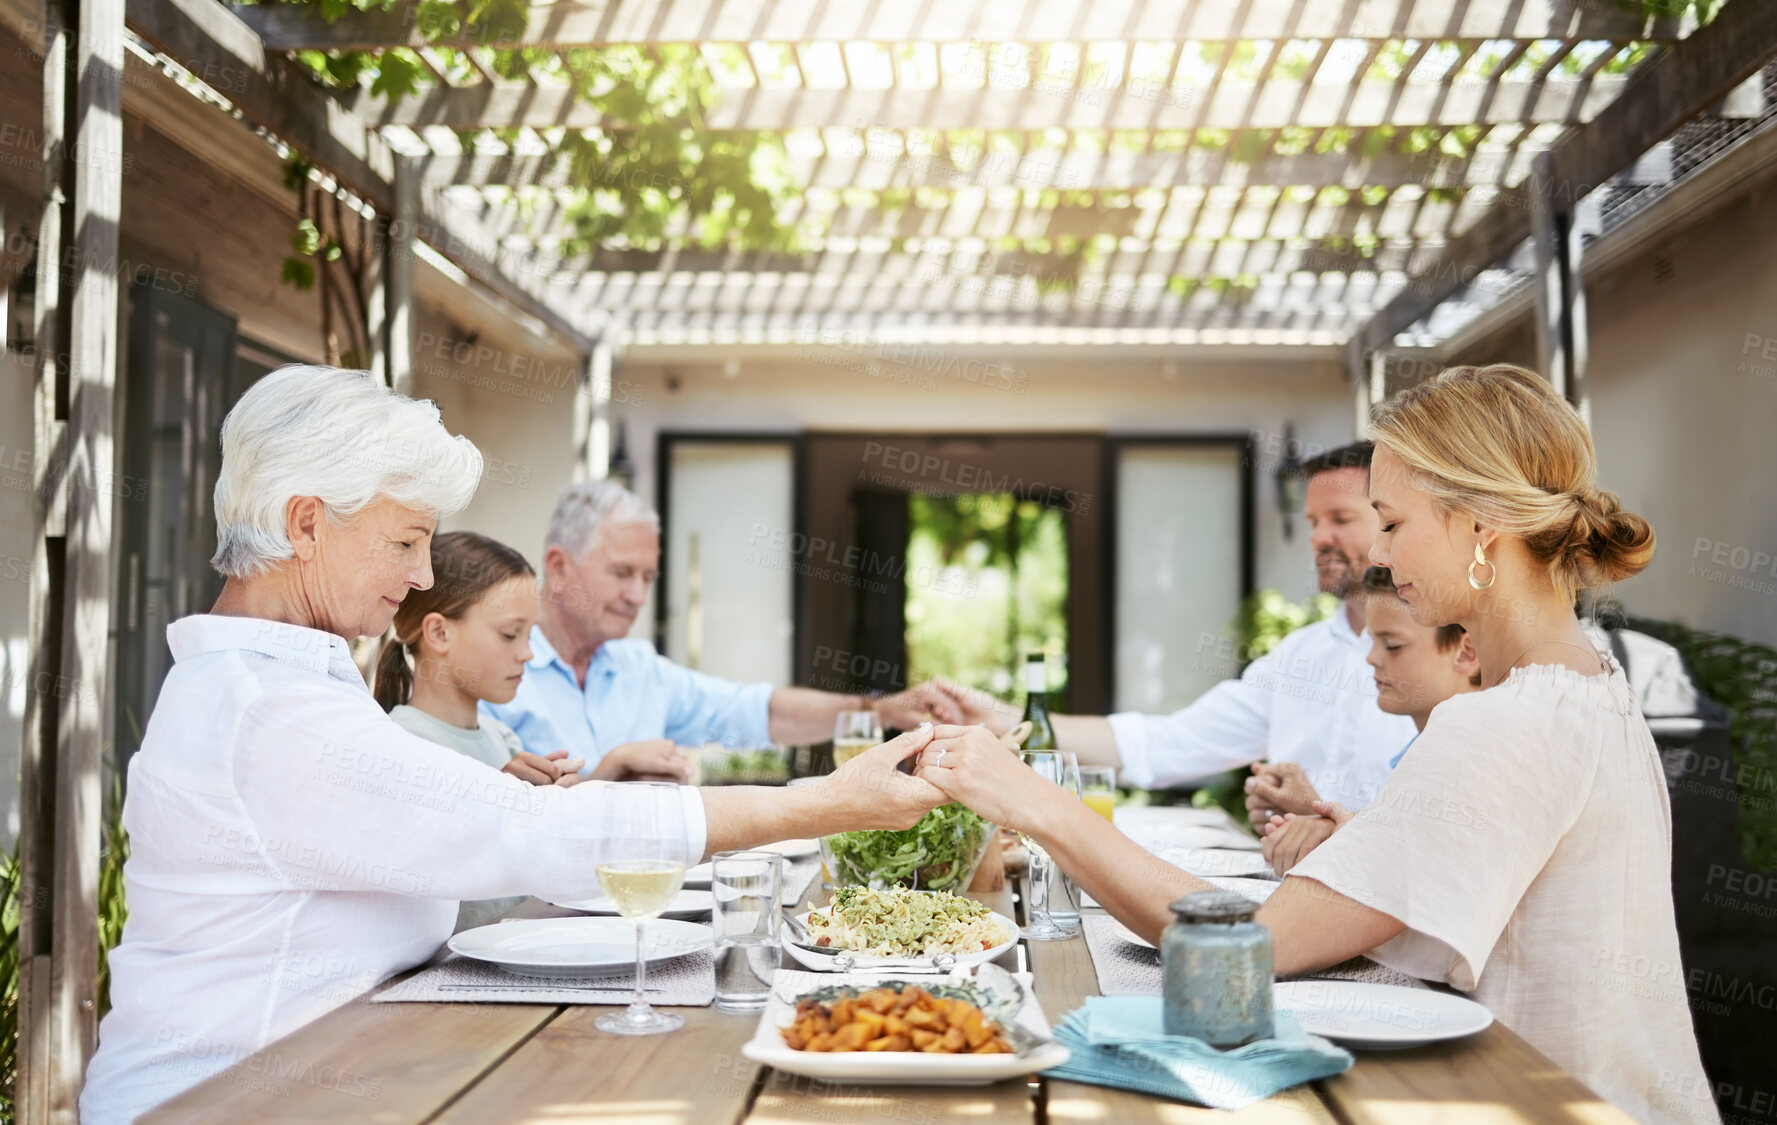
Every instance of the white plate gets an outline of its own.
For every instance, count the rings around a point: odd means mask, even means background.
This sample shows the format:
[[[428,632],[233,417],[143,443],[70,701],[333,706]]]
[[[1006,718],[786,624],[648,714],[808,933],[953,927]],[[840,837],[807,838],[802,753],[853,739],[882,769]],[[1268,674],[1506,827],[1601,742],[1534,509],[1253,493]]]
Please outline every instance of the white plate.
[[[1403,1049],[1431,1042],[1465,1037],[1482,1031],[1492,1023],[1492,1015],[1483,1005],[1442,991],[1344,980],[1297,980],[1274,985],[1274,1007],[1290,1011],[1307,1032],[1359,1049]]]
[[[1282,885],[1279,881],[1268,879],[1237,877],[1225,877],[1211,876],[1204,880],[1217,887],[1240,895],[1256,903],[1263,904]]]
[[[599,917],[573,917],[505,922],[463,931],[450,938],[448,948],[460,955],[496,965],[522,976],[577,979],[610,976],[633,971],[636,959],[635,926],[626,919]],[[648,923],[646,934],[647,961],[650,965],[710,948],[715,943],[710,927],[679,921],[659,920]]]
[[[989,914],[999,924],[1007,935],[1006,939],[990,949],[956,955],[956,962],[959,966],[992,962],[1017,943],[1019,932],[1013,920],[997,913]],[[832,972],[834,957],[811,952],[793,943],[789,926],[783,926],[780,931],[783,947],[799,963],[817,971]],[[900,962],[907,961],[907,957],[889,958],[858,958],[854,961],[853,972],[867,972],[872,964],[878,964],[885,960]],[[806,911],[797,916],[806,925],[813,911]]]
[[[1255,837],[1226,826],[1179,826],[1137,825],[1124,833],[1146,850],[1157,853],[1190,849],[1209,849],[1216,848],[1255,851],[1262,849],[1262,843]]]
[[[1168,862],[1200,877],[1239,877],[1274,874],[1261,853],[1237,850],[1188,848],[1166,848],[1155,853]]]
[[[713,908],[714,897],[712,892],[707,890],[687,890],[681,889],[660,916],[667,918],[686,918],[710,915]],[[606,915],[619,915],[616,905],[609,897],[602,895],[591,899],[575,901],[553,901],[555,905],[589,914]]]
[[[712,863],[706,862],[688,868],[684,876],[683,885],[687,887],[707,887],[712,884]]]
[[[1146,806],[1124,805],[1115,809],[1113,823],[1128,834],[1140,827],[1151,825],[1164,827],[1206,825],[1226,825],[1230,818],[1226,812],[1218,808],[1198,808],[1187,806]]]
[[[843,1081],[876,1085],[982,1085],[1026,1075],[1067,1063],[1071,1053],[1060,1042],[1051,1042],[1026,1055],[938,1055],[921,1052],[812,1052],[790,1049],[783,1041],[780,1029],[793,1022],[795,1002],[786,995],[785,982],[813,975],[779,971],[778,984],[762,1014],[754,1037],[741,1047],[742,1056],[783,1071],[825,1081]],[[1050,1031],[1027,974],[1023,978],[1029,999],[1018,1022],[1043,1035]],[[855,983],[864,988],[878,986],[892,977],[866,977],[814,978],[821,984],[838,982]],[[915,984],[936,983],[946,978],[913,978],[905,978]]]
[[[794,859],[814,855],[819,852],[819,841],[815,839],[792,839],[762,846],[754,850],[773,852]]]

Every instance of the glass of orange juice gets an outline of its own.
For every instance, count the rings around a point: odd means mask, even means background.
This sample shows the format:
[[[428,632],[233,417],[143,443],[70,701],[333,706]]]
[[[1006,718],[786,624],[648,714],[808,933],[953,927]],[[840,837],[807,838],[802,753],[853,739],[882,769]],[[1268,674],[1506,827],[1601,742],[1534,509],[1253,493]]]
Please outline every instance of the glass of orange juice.
[[[1110,766],[1084,766],[1080,767],[1082,799],[1088,806],[1108,820],[1112,820],[1117,797],[1115,768]]]

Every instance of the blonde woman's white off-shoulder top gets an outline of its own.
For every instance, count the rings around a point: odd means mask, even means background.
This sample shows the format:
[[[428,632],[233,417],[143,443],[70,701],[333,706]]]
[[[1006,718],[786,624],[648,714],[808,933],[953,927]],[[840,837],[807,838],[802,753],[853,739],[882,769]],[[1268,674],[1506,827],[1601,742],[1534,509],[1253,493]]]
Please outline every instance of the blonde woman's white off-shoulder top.
[[[1373,803],[1295,868],[1291,875],[1309,878],[1406,923],[1407,931],[1371,953],[1386,965],[1470,993],[1508,1027],[1641,1122],[1712,1123],[1720,1121],[1699,1060],[1671,903],[1671,813],[1657,751],[1620,667],[1612,662],[1607,674],[1589,677],[1555,665],[1516,669],[1496,688],[1454,697],[1436,707],[1425,729]]]
[[[527,894],[584,898],[597,893],[596,863],[608,840],[635,832],[624,812],[656,798],[652,792],[592,781],[572,788],[537,787],[401,729],[373,701],[341,637],[273,621],[203,615],[181,619],[167,628],[174,661],[130,770],[123,817],[132,846],[125,870],[128,922],[110,961],[112,1009],[103,1021],[79,1106],[83,1125],[120,1125],[436,952],[451,932],[460,900]],[[301,1059],[282,1059],[276,1073],[373,1098],[375,1080]],[[658,798],[682,803],[689,852],[700,855],[707,839],[702,803],[695,789],[677,788]]]

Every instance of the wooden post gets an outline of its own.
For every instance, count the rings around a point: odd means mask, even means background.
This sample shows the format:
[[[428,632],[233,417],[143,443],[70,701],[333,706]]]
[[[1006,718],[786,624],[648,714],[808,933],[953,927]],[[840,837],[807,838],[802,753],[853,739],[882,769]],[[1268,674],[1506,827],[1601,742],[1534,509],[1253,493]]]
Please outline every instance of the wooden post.
[[[1370,383],[1368,373],[1369,356],[1366,352],[1361,331],[1346,343],[1345,362],[1354,398],[1354,440],[1362,440],[1367,433],[1371,416]]]
[[[398,392],[409,395],[413,394],[413,363],[416,325],[413,312],[414,296],[415,238],[420,215],[420,178],[411,158],[398,154],[394,156],[393,187],[395,207],[389,223],[389,236],[384,245],[387,276],[386,335],[388,382]]]
[[[365,337],[367,345],[366,369],[385,386],[393,387],[394,381],[389,369],[390,345],[388,318],[388,261],[391,236],[391,217],[379,209],[369,229],[370,244],[365,249],[362,284],[364,297]]]
[[[97,886],[102,815],[101,746],[112,585],[110,581],[112,438],[118,311],[118,230],[123,160],[122,111],[124,0],[54,0],[46,6],[44,85],[45,206],[39,238],[37,368],[34,403],[34,547],[30,610],[32,661],[22,752],[20,1076],[17,1120],[28,1125],[75,1123],[82,1076],[96,1040]]]
[[[1585,376],[1587,349],[1585,305],[1581,272],[1582,237],[1575,219],[1578,187],[1557,182],[1552,156],[1545,151],[1533,160],[1529,183],[1536,270],[1534,285],[1537,314],[1535,323],[1541,368],[1548,380],[1590,421]]]
[[[608,475],[611,447],[610,422],[608,411],[611,392],[612,348],[602,337],[595,345],[586,360],[587,372],[584,381],[585,435],[578,480],[599,480]]]

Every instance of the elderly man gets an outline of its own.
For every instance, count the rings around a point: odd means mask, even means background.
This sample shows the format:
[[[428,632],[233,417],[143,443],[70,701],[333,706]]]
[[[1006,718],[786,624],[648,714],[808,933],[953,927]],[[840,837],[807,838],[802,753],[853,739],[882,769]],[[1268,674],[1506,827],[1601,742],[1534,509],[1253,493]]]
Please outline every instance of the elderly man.
[[[761,683],[741,684],[687,669],[658,654],[649,640],[627,638],[659,572],[660,519],[644,500],[613,481],[569,485],[560,496],[549,523],[545,543],[542,610],[530,639],[534,655],[512,702],[481,708],[517,732],[528,750],[541,756],[566,748],[571,758],[585,758],[589,775],[617,779],[639,775],[687,776],[687,764],[672,746],[718,742],[732,747],[811,743],[830,739],[839,711],[876,709],[884,727],[910,729],[927,720],[961,721],[961,707],[933,685],[878,699]]]
[[[1343,612],[1290,633],[1273,652],[1251,663],[1240,678],[1222,682],[1188,706],[1169,715],[1052,716],[1060,748],[1078,753],[1082,762],[1118,763],[1125,783],[1146,788],[1186,783],[1267,758],[1272,763],[1247,782],[1254,821],[1267,820],[1272,809],[1308,814],[1314,794],[1357,811],[1369,803],[1389,776],[1391,762],[1416,733],[1410,718],[1381,712],[1369,666],[1362,578],[1379,521],[1367,498],[1371,443],[1362,442],[1323,453],[1303,465],[1309,477],[1305,508],[1320,590],[1343,599]],[[966,721],[1004,732],[1018,721],[1018,713],[950,685],[944,685],[966,712]]]
[[[214,499],[220,544],[212,564],[227,578],[213,611],[171,623],[167,634],[174,660],[130,769],[123,816],[132,848],[125,875],[129,919],[110,961],[112,1001],[79,1105],[85,1125],[121,1125],[388,978],[431,958],[451,933],[460,900],[527,894],[568,901],[599,893],[596,870],[653,810],[664,825],[652,842],[686,857],[852,828],[907,828],[943,799],[938,789],[895,768],[930,740],[926,729],[866,752],[806,789],[533,785],[403,730],[375,703],[350,655],[350,639],[384,632],[407,591],[431,586],[430,542],[439,517],[466,507],[482,472],[479,451],[443,429],[436,406],[397,395],[364,372],[295,366],[270,374],[245,393],[221,427],[222,464]]]

